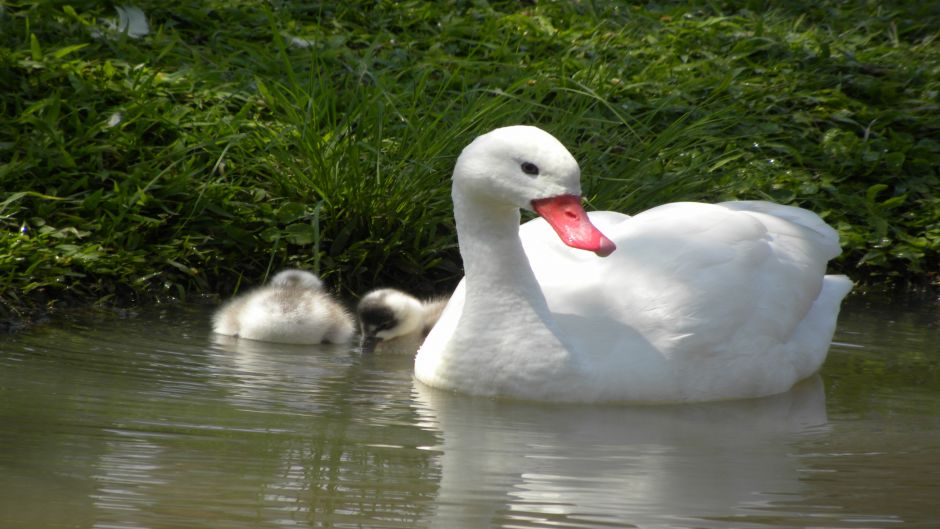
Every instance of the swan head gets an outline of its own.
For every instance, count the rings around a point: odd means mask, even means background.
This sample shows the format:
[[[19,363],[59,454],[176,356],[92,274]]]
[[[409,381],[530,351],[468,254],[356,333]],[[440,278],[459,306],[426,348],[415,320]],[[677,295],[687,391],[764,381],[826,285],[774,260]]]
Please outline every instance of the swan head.
[[[357,312],[361,329],[361,348],[363,353],[370,353],[374,351],[377,343],[417,332],[422,327],[423,306],[419,300],[399,290],[386,288],[372,291],[361,299],[357,307]]]
[[[536,127],[519,125],[499,128],[478,137],[462,151],[455,165],[453,180],[455,198],[459,194],[484,204],[533,210],[551,225],[564,243],[572,247],[593,251],[604,257],[615,250],[615,244],[592,225],[580,204],[580,169],[578,163],[562,143],[549,133]]]
[[[269,282],[271,286],[308,289],[313,290],[319,290],[323,288],[323,282],[314,274],[307,271],[296,269],[286,269],[273,276]]]
[[[528,126],[511,126],[493,130],[478,137],[464,149],[458,158],[454,171],[454,186],[466,194],[496,204],[532,210],[532,200],[564,195],[580,195],[580,169],[576,160],[560,142],[550,134],[536,127]]]

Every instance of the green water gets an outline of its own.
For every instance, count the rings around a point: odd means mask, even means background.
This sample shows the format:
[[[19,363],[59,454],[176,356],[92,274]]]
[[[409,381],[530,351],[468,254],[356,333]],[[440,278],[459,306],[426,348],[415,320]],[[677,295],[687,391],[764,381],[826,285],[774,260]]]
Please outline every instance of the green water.
[[[0,528],[75,528],[436,527],[446,528],[527,527],[761,528],[774,527],[940,527],[940,308],[933,300],[890,302],[855,295],[847,304],[824,373],[785,395],[760,400],[707,405],[659,407],[537,405],[470,398],[428,389],[412,382],[410,358],[362,356],[346,349],[216,341],[207,329],[211,307],[173,306],[147,308],[124,314],[104,312],[78,314],[0,339]]]

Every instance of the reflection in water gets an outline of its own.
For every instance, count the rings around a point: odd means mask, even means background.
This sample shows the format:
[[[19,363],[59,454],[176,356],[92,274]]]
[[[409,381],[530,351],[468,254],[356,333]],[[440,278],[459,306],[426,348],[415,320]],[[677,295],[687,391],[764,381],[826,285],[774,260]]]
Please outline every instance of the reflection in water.
[[[247,411],[279,411],[285,413],[316,413],[324,403],[323,399],[313,398],[325,390],[328,383],[337,382],[334,375],[339,375],[339,382],[358,369],[351,365],[352,358],[348,353],[347,346],[326,344],[317,346],[268,343],[212,334],[211,339],[219,352],[214,359],[220,369],[229,376],[224,380],[214,379],[209,383],[218,384],[226,393],[225,399],[235,407]],[[317,349],[315,354],[310,353],[310,349]]]
[[[294,346],[216,338],[208,332],[211,308],[176,306],[142,309],[136,314],[87,313],[0,340],[0,527],[51,527],[148,528],[189,527],[524,527],[762,528],[771,527],[932,527],[940,476],[928,470],[940,465],[940,338],[936,305],[887,305],[861,297],[847,304],[823,375],[784,395],[751,401],[669,407],[565,406],[471,398],[427,388],[413,383],[411,359],[400,356],[364,356],[340,347]]]
[[[283,444],[274,470],[263,485],[263,497],[271,519],[287,518],[325,525],[368,522],[370,527],[414,525],[435,491],[431,454],[414,449],[432,439],[427,433],[413,426],[413,413],[405,406],[409,400],[410,363],[402,363],[403,358],[359,357],[343,346],[327,345],[313,347],[272,344],[214,336],[216,346],[226,354],[218,356],[238,382],[225,384],[228,391],[225,398],[235,408],[250,412],[275,412],[292,416],[294,421],[314,425],[314,430]]]
[[[432,526],[443,528],[501,526],[513,523],[541,525],[632,524],[643,527],[662,527],[720,516],[738,508],[757,508],[800,491],[797,463],[790,454],[792,442],[826,425],[825,402],[821,380],[814,378],[783,395],[755,400],[699,405],[654,407],[604,406],[558,406],[473,399],[436,390],[416,383],[416,401],[425,426],[442,430],[441,485]]]
[[[191,309],[183,313],[160,311],[125,320],[99,315],[64,326],[39,329],[4,342],[0,362],[0,419],[17,427],[0,429],[0,527],[191,527],[195,525],[234,527],[329,526],[410,527],[424,516],[436,491],[434,454],[414,447],[434,443],[433,435],[415,426],[410,401],[410,373],[381,359],[365,361],[348,351],[329,347],[266,346],[249,342],[212,345],[205,311]]]
[[[813,504],[826,515],[827,524],[836,527],[935,527],[938,520],[936,499],[940,490],[940,474],[927,469],[940,468],[940,345],[940,305],[937,298],[922,295],[891,298],[872,294],[855,297],[844,309],[829,357],[822,373],[826,386],[831,435],[802,444],[799,456],[806,493],[788,502],[788,511],[798,513]]]

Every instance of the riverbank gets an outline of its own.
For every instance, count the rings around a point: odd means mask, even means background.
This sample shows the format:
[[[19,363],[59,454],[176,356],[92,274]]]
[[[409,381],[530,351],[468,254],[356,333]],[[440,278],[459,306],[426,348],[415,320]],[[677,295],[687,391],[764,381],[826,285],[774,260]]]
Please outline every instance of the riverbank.
[[[349,298],[375,285],[406,285],[430,293],[449,289],[461,274],[450,207],[449,172],[460,149],[479,133],[510,123],[536,123],[559,137],[581,162],[588,208],[635,212],[663,202],[682,200],[768,199],[815,210],[840,231],[845,251],[832,267],[864,283],[936,283],[940,269],[940,72],[939,15],[912,2],[886,7],[829,2],[793,2],[764,10],[732,2],[683,2],[631,7],[618,2],[458,3],[406,2],[346,2],[330,7],[293,4],[203,2],[198,8],[138,2],[147,26],[133,25],[134,13],[94,3],[22,2],[0,14],[0,94],[4,115],[0,128],[0,312],[6,320],[68,303],[104,303],[228,294],[288,265],[319,271],[328,285]]]

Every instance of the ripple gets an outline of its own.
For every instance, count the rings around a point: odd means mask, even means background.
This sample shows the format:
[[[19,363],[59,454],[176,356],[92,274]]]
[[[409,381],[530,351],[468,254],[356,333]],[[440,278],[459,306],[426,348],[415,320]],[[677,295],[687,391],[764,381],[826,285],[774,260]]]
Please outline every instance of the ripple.
[[[209,332],[209,306],[145,307],[123,315],[97,310],[7,336],[0,348],[0,527],[171,527],[360,526],[373,527],[789,527],[930,526],[940,478],[922,470],[940,464],[940,342],[935,305],[882,304],[867,298],[847,303],[824,373],[791,393],[766,399],[692,406],[562,406],[474,398],[431,390],[413,382],[411,357],[363,356],[346,347],[290,346],[220,339]]]

